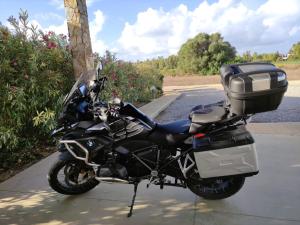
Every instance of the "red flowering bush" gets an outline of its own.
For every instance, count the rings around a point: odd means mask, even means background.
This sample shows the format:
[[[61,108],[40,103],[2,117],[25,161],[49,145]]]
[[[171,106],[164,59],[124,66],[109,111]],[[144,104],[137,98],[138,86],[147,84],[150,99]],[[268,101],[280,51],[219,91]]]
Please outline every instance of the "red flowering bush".
[[[42,40],[47,48],[50,49],[56,48],[60,48],[68,50],[68,45],[67,36],[63,34],[56,35],[53,31],[49,31],[49,32],[45,34],[42,31],[41,34]]]
[[[59,99],[68,92],[74,81],[71,56],[70,52],[67,49],[67,41],[65,36],[56,34],[51,32],[45,34],[34,27],[28,25],[28,16],[26,12],[21,12],[18,20],[10,16],[9,21],[14,28],[11,32],[7,27],[0,25],[0,133],[0,168],[7,168],[13,164],[22,164],[32,160],[36,156],[30,151],[34,145],[41,143],[45,143],[49,140],[49,131],[55,126],[55,117],[59,107]]]
[[[38,153],[33,154],[32,149],[37,145],[42,143],[44,145],[51,140],[49,137],[50,130],[54,128],[57,114],[60,108],[60,101],[65,94],[69,91],[74,82],[72,63],[72,58],[69,50],[67,37],[64,35],[58,35],[53,32],[47,32],[37,31],[36,27],[28,25],[28,13],[21,11],[20,15],[18,20],[10,16],[9,21],[14,28],[11,32],[7,27],[0,25],[0,145],[0,169],[7,169],[13,165],[26,163],[36,158]],[[108,87],[102,97],[109,99],[117,96],[126,101],[135,102],[146,102],[158,96],[162,93],[161,89],[162,83],[162,77],[157,70],[149,68],[139,68],[131,63],[117,60],[115,56],[108,52],[102,57],[98,57],[104,62],[104,73],[109,79]]]
[[[111,52],[107,51],[103,57],[98,57],[104,65],[103,75],[108,76],[108,86],[105,91],[104,96],[107,99],[114,97],[121,97],[124,101],[137,102],[147,102],[154,98],[159,97],[162,93],[162,84],[163,76],[157,70],[152,67],[140,67],[135,64],[129,62],[125,62],[117,59],[115,55],[110,53]]]

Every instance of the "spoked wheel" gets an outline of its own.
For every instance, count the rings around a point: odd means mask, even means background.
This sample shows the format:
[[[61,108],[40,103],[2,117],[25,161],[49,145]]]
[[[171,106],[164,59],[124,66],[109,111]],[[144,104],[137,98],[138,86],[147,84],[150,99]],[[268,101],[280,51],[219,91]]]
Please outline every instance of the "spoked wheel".
[[[84,162],[77,160],[58,160],[51,168],[48,174],[48,181],[50,186],[56,191],[62,194],[69,195],[75,195],[84,193],[90,190],[100,183],[94,178],[95,176],[94,172],[92,168],[87,166]]]
[[[197,195],[206,199],[214,200],[227,198],[233,195],[239,191],[242,187],[245,181],[245,177],[227,177],[225,178],[211,179],[206,181],[200,180],[192,180],[187,183],[188,188],[194,193]]]

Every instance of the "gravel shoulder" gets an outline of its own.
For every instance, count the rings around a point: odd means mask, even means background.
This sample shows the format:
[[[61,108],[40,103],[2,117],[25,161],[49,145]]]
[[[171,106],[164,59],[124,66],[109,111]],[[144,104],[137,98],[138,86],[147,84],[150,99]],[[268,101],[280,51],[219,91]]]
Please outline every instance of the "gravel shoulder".
[[[178,76],[174,77],[168,76],[164,77],[164,81],[163,85],[164,87],[169,86],[180,86],[199,85],[216,84],[220,84],[220,76],[218,75],[206,76],[194,75],[190,75],[188,76]],[[291,81],[296,80],[300,80],[300,65],[298,66],[286,66],[281,69],[285,70],[288,76],[288,80]]]

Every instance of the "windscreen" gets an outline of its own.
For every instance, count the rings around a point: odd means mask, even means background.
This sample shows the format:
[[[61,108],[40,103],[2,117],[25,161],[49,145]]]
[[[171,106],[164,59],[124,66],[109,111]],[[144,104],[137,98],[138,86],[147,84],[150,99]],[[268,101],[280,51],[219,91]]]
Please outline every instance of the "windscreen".
[[[80,77],[78,79],[74,84],[70,91],[67,95],[64,101],[64,104],[68,103],[70,99],[72,99],[73,96],[75,91],[77,90],[77,88],[84,84],[88,87],[89,87],[90,83],[90,81],[94,81],[96,79],[95,72],[96,71],[92,70],[87,72],[82,73]]]

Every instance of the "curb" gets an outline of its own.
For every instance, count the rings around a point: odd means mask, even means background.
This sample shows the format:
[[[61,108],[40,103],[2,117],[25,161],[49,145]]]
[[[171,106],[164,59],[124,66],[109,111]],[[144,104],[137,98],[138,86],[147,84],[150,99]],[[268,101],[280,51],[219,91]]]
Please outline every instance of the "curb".
[[[163,89],[164,93],[172,93],[177,92],[194,90],[201,89],[210,88],[214,88],[218,90],[224,90],[224,89],[221,83],[216,83],[214,84],[205,84],[187,85],[180,85],[164,86]],[[300,80],[293,80],[289,81],[288,79],[288,82],[290,87],[293,86],[300,85]]]
[[[207,84],[203,85],[198,85],[180,86],[167,86],[163,88],[164,93],[171,93],[185,91],[197,90],[198,89],[214,88],[218,90],[224,90],[222,84]]]
[[[181,96],[181,93],[173,93],[169,95],[165,95],[157,99],[155,99],[149,103],[139,108],[142,112],[149,116],[149,117],[154,118],[156,117],[163,111],[172,103]]]

